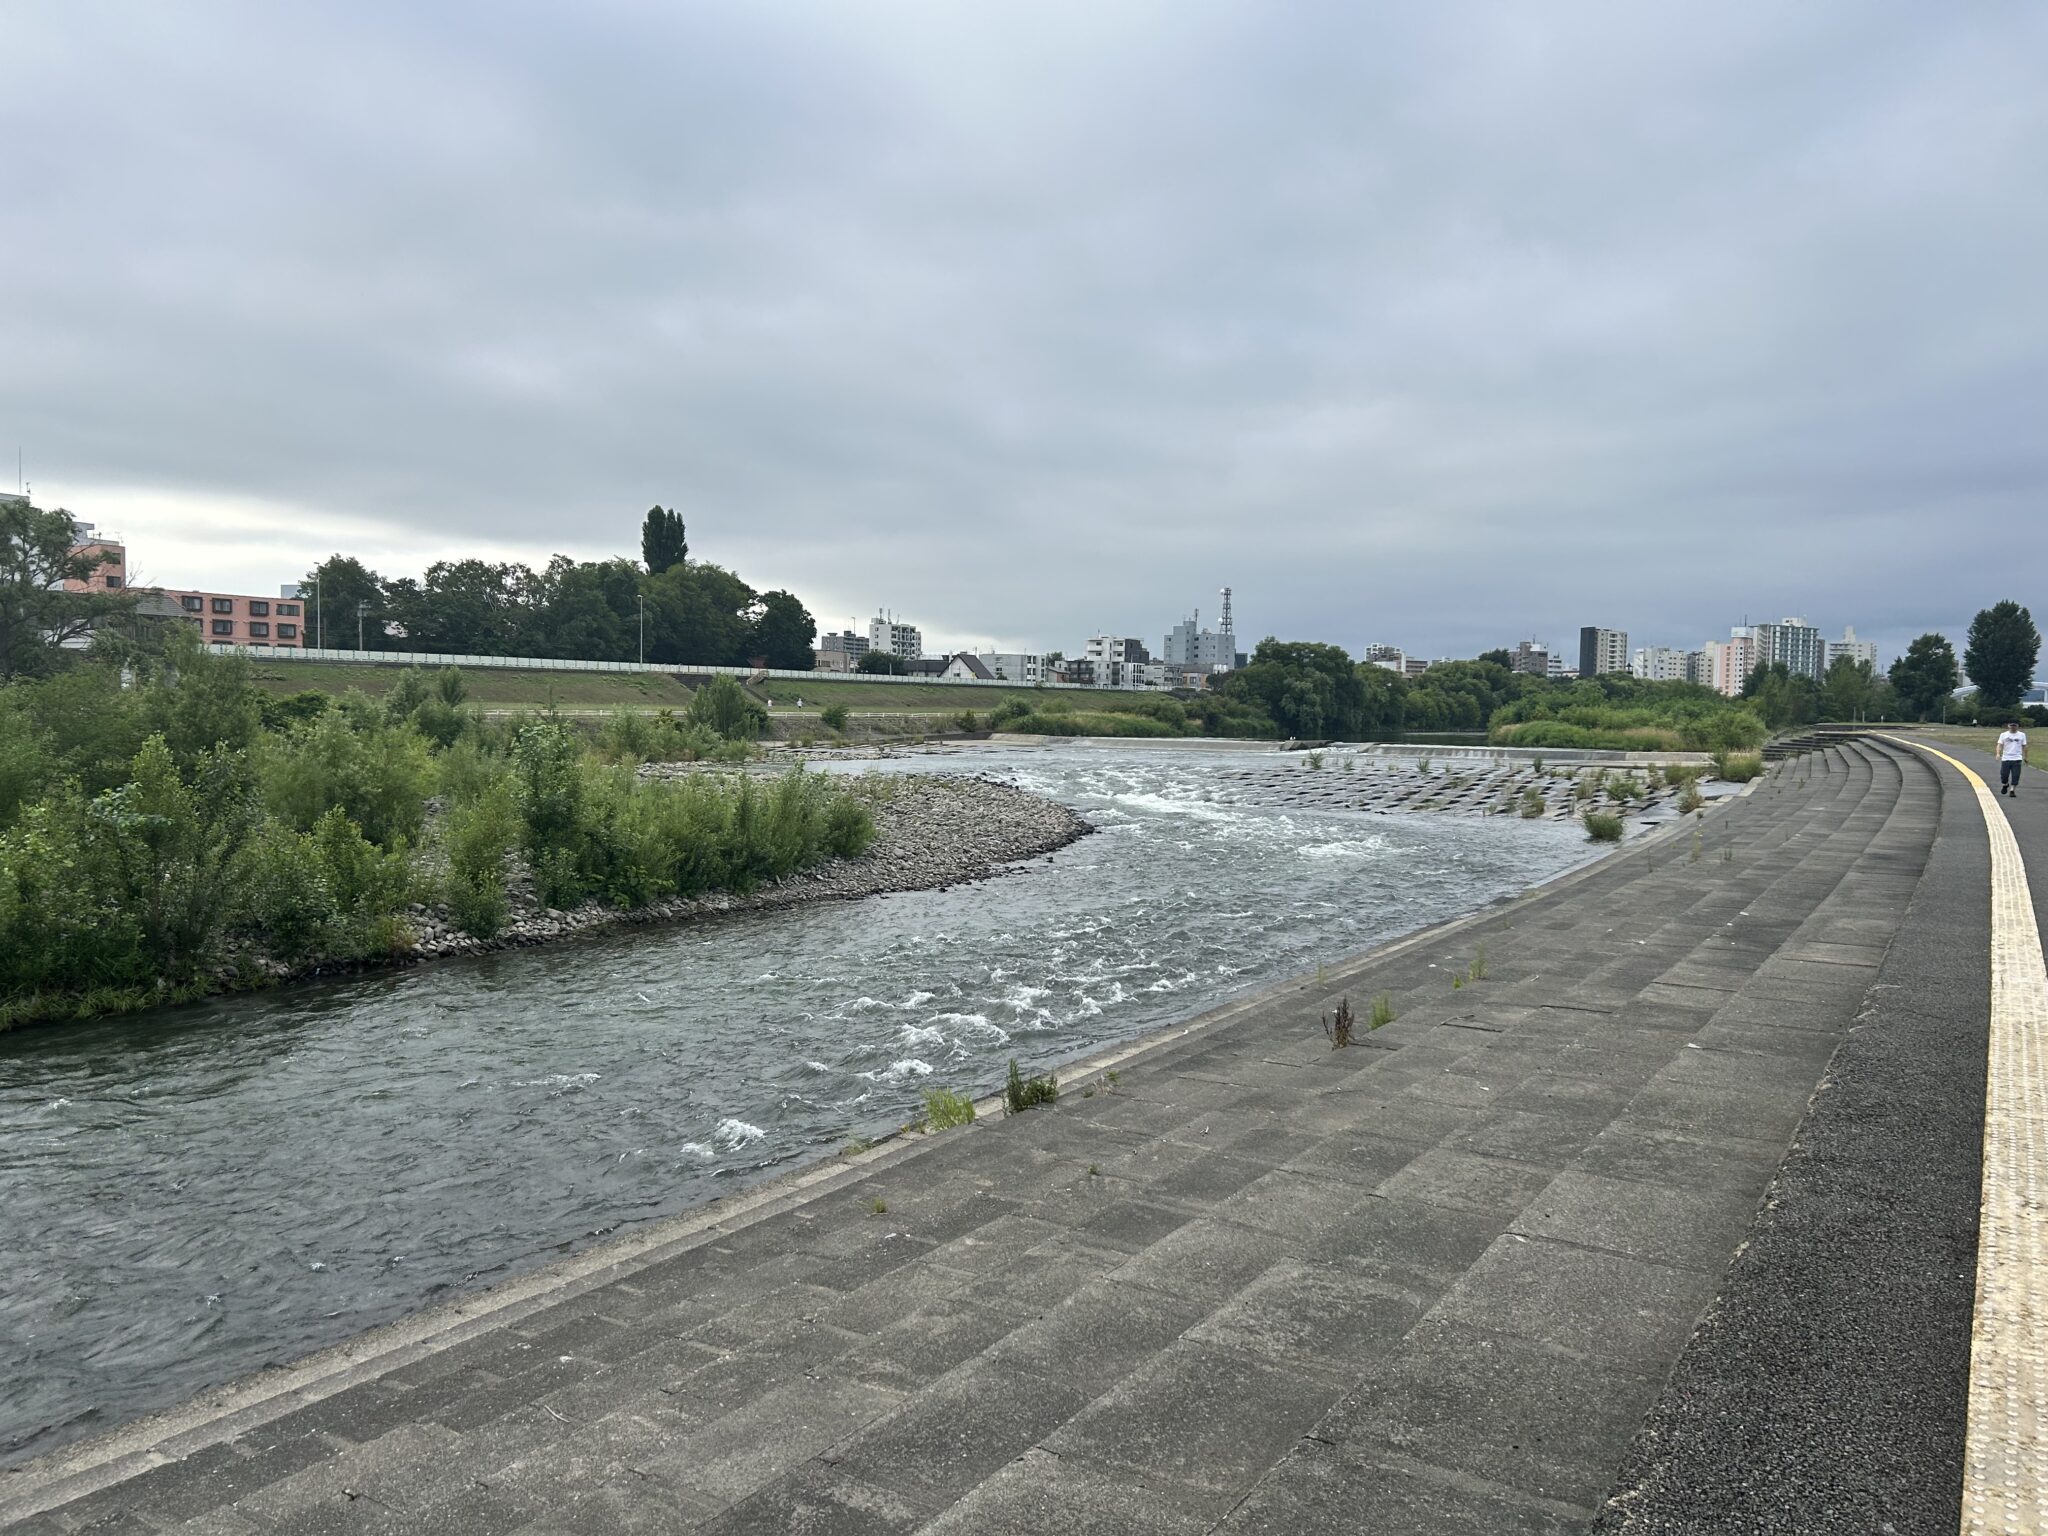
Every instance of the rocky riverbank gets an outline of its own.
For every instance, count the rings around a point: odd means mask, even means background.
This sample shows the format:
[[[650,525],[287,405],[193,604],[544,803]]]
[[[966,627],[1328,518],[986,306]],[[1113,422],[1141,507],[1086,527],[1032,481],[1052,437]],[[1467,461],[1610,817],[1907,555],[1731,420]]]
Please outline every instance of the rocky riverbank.
[[[540,907],[523,875],[511,883],[512,921],[497,937],[482,940],[457,929],[442,908],[415,908],[407,915],[417,937],[414,949],[394,958],[400,962],[529,946],[621,927],[673,922],[900,892],[940,889],[1000,875],[1019,862],[1050,854],[1092,831],[1090,824],[1060,803],[987,778],[960,776],[891,776],[848,783],[866,797],[876,830],[875,842],[858,858],[832,860],[786,880],[748,893],[721,892],[695,898],[665,900],[627,911],[593,902],[567,911]],[[643,774],[665,777],[696,771],[686,765],[648,765]]]

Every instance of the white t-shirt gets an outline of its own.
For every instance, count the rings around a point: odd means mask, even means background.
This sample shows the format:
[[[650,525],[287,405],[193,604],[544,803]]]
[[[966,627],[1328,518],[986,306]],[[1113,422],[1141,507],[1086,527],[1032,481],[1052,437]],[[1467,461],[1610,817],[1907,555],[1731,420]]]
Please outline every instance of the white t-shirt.
[[[2024,761],[2027,747],[2027,738],[2024,732],[2008,730],[1998,737],[1998,755],[2001,761]]]

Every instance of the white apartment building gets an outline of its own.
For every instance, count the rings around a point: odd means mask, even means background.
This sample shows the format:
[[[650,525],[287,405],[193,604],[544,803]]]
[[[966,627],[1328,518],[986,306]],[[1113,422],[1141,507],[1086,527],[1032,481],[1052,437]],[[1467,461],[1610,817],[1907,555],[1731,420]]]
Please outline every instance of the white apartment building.
[[[1579,674],[1588,677],[1611,673],[1625,673],[1629,671],[1629,649],[1627,632],[1585,625],[1580,632]]]
[[[1153,663],[1142,640],[1136,637],[1109,635],[1091,636],[1082,655],[1092,669],[1094,687],[1133,688],[1164,685],[1165,665]],[[1154,674],[1146,668],[1156,668],[1157,682],[1147,680]]]
[[[1405,673],[1406,655],[1400,647],[1384,644],[1372,644],[1365,647],[1361,657],[1362,662],[1384,668],[1397,673]],[[1169,661],[1174,659],[1169,651]]]
[[[1875,643],[1859,640],[1856,636],[1853,626],[1845,626],[1842,638],[1824,641],[1824,668],[1831,667],[1836,660],[1843,657],[1866,664],[1875,675],[1877,668],[1877,649]]]
[[[977,653],[978,657],[996,679],[1027,686],[1037,686],[1047,681],[1047,668],[1044,655],[1036,653],[1004,653],[991,651]]]
[[[909,660],[922,659],[921,631],[915,626],[898,622],[883,615],[879,615],[869,623],[869,648]]]
[[[1637,678],[1653,681],[1685,681],[1687,676],[1687,652],[1663,646],[1636,647],[1631,657],[1630,670]]]
[[[1824,656],[1823,641],[1818,628],[1797,617],[1787,617],[1776,623],[1765,623],[1754,626],[1757,661],[1766,664],[1783,664],[1792,674],[1803,674],[1817,681],[1824,675]]]

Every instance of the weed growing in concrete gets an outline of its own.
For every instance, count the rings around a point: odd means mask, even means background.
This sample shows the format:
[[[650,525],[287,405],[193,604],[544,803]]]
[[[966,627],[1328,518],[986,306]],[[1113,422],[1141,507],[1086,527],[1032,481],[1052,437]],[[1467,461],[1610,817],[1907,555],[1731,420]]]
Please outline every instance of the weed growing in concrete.
[[[1525,819],[1534,819],[1542,816],[1547,808],[1545,798],[1541,790],[1535,785],[1529,785],[1523,792],[1521,803],[1521,816]]]
[[[1324,764],[1324,754],[1319,751],[1311,751],[1304,757],[1304,766],[1310,770],[1321,770]]]
[[[1485,979],[1488,969],[1487,957],[1484,945],[1479,945],[1468,972],[1469,979],[1475,982]]]
[[[1624,829],[1623,819],[1616,814],[1588,811],[1582,819],[1591,840],[1597,842],[1617,842],[1621,840]]]
[[[1696,814],[1703,808],[1704,798],[1695,783],[1688,779],[1685,783],[1678,801],[1678,807],[1682,814]]]
[[[849,1140],[840,1150],[839,1155],[843,1157],[849,1157],[858,1155],[871,1149],[873,1143],[865,1139],[856,1137]]]
[[[975,1105],[970,1097],[944,1087],[933,1087],[924,1093],[925,1111],[924,1129],[930,1132],[936,1132],[971,1123],[976,1117]]]
[[[886,1201],[880,1198],[873,1198],[868,1205],[869,1212],[877,1215],[886,1213],[888,1208]]]
[[[1112,1088],[1121,1081],[1121,1072],[1116,1069],[1110,1069],[1103,1074],[1103,1081]]]
[[[1396,1016],[1389,994],[1382,994],[1374,1000],[1368,1026],[1368,1030],[1377,1030],[1394,1021]]]
[[[1052,1075],[1026,1077],[1022,1074],[1015,1058],[1010,1058],[1004,1095],[1006,1115],[1020,1114],[1036,1106],[1055,1103],[1059,1093],[1057,1081]]]
[[[1465,984],[1465,976],[1461,973],[1453,975],[1452,982],[1452,988],[1455,990],[1462,989]]]
[[[1598,787],[1592,775],[1582,775],[1576,780],[1573,791],[1573,799],[1581,803],[1592,799],[1598,791]]]
[[[1540,775],[1544,772],[1545,758],[1539,751],[1532,759],[1532,769],[1535,774]]]
[[[1091,1163],[1088,1167],[1088,1175],[1091,1177],[1101,1177],[1100,1170],[1098,1165]]]
[[[1345,1048],[1351,1045],[1354,1023],[1347,997],[1341,999],[1334,1017],[1325,1014],[1320,1017],[1321,1026],[1333,1049]]]

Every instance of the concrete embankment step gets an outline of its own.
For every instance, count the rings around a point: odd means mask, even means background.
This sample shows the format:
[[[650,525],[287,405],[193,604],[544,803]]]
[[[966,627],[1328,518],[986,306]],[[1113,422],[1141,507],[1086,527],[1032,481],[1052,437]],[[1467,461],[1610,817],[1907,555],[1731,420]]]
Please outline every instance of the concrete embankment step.
[[[76,1494],[31,1529],[143,1514],[159,1529],[1137,1532],[1554,1532],[1586,1528],[1718,1289],[1835,1046],[1854,1021],[1913,889],[1931,834],[1893,757],[1864,743],[1829,743],[1679,832],[1630,849],[1524,901],[1217,1010],[1168,1042],[1070,1081],[1057,1107],[877,1152],[733,1221],[679,1223],[635,1259],[533,1292],[494,1320],[415,1330],[386,1358],[372,1340],[341,1375],[274,1378],[275,1398],[228,1393],[233,1418],[188,1418],[159,1466],[145,1435],[69,1453],[0,1481],[0,1511],[30,1510]],[[1363,1020],[1383,993],[1399,1017],[1332,1051],[1316,1021],[1346,996]]]

